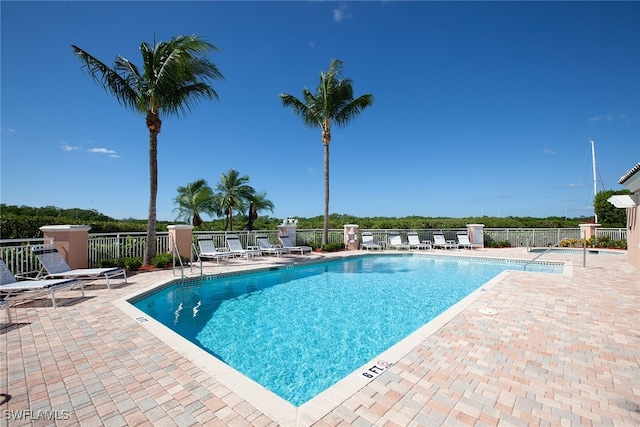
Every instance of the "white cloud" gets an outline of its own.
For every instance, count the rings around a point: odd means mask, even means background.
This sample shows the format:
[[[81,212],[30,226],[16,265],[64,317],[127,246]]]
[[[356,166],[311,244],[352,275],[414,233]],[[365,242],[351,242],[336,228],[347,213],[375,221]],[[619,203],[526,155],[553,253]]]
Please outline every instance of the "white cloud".
[[[544,149],[543,152],[543,154],[547,154],[551,155],[555,154],[555,151],[551,149]]]
[[[612,114],[603,114],[605,115],[601,115],[593,117],[588,120],[591,122],[598,122],[603,121],[608,122],[612,122],[614,119]]]
[[[579,188],[584,186],[584,184],[576,183],[578,184],[574,183],[572,183],[567,185],[568,188]]]
[[[65,151],[71,151],[79,149],[80,147],[75,146],[71,146],[67,144],[63,144],[61,148]]]
[[[346,8],[347,10],[347,5],[343,3],[338,7],[339,8],[333,9],[333,17],[334,21],[339,23],[345,19],[350,18],[352,14],[345,13]]]
[[[115,156],[118,157],[116,151],[104,148],[92,148],[88,150],[89,152],[96,153],[109,154],[111,158]]]

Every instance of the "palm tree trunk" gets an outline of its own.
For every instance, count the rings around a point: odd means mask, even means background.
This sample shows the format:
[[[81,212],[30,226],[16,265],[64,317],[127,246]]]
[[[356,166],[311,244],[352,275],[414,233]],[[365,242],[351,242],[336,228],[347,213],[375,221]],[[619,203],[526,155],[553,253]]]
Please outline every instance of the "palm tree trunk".
[[[145,249],[143,264],[150,265],[157,252],[156,230],[157,226],[157,215],[156,206],[158,186],[157,142],[157,136],[160,130],[161,122],[157,113],[148,112],[147,117],[147,126],[150,132],[149,137],[149,150],[150,192],[148,217],[146,239],[146,251]]]
[[[324,149],[324,181],[325,187],[324,210],[324,219],[323,226],[322,243],[323,245],[328,243],[329,214],[329,153],[329,143],[323,143]]]

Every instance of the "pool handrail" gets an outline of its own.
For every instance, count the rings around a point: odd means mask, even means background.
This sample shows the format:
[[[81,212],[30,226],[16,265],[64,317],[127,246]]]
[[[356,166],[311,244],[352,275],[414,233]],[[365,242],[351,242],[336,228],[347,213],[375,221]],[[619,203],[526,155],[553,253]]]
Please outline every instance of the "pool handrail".
[[[553,249],[559,247],[559,246],[562,241],[560,241],[555,244],[551,246],[550,246],[544,251],[539,254],[532,259],[525,263],[524,268],[523,266],[523,271],[526,271],[526,269],[528,265],[533,263],[539,258],[547,253]],[[528,252],[529,250],[530,252],[531,248],[528,244]]]

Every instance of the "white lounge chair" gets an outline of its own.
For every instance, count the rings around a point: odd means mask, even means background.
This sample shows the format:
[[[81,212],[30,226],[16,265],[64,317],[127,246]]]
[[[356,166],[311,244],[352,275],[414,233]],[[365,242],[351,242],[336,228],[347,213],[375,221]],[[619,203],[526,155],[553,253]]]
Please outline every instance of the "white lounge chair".
[[[275,245],[270,242],[268,236],[256,236],[256,241],[258,244],[259,250],[264,254],[269,254],[273,255],[274,254],[279,257],[282,254],[286,254],[290,253],[290,250],[279,245]]]
[[[242,244],[238,236],[233,234],[225,236],[225,239],[230,252],[238,256],[247,258],[247,260],[251,257],[262,256],[262,252],[255,248],[249,248],[245,249]]]
[[[374,241],[373,233],[369,232],[362,232],[362,239],[360,248],[368,250],[371,249],[381,250],[382,249],[382,245],[381,244]]]
[[[442,233],[434,233],[433,236],[434,237],[433,248],[453,249],[457,249],[458,247],[457,243],[455,241],[449,240],[445,240],[444,234]]]
[[[110,279],[116,277],[123,277],[122,283],[127,283],[127,279],[125,270],[119,267],[105,268],[93,268],[71,269],[52,243],[43,245],[36,245],[32,246],[32,253],[37,257],[46,273],[40,272],[37,278],[64,278],[68,279],[73,278],[81,280],[95,280],[105,278],[108,289],[110,287]]]
[[[83,282],[76,279],[53,279],[31,280],[17,281],[15,277],[6,265],[2,259],[0,259],[0,293],[4,294],[5,298],[2,302],[8,314],[9,321],[11,321],[8,298],[15,294],[26,292],[30,293],[29,295],[49,292],[52,300],[53,307],[57,307],[55,296],[55,291],[60,289],[78,286],[81,291],[82,297],[84,297]]]
[[[284,248],[287,248],[291,252],[300,252],[300,254],[304,254],[306,252],[311,252],[312,248],[308,246],[298,246],[294,245],[289,236],[285,234],[280,234],[282,235],[278,235],[278,238],[282,244]]]
[[[389,235],[389,247],[397,250],[404,249],[410,249],[410,247],[408,243],[403,242],[401,237],[399,233],[394,233]]]
[[[425,241],[421,242],[417,233],[418,232],[407,232],[408,242],[410,249],[414,249],[414,248],[418,250],[423,249],[432,249],[432,246],[431,241]]]
[[[215,259],[218,265],[220,260],[221,259],[231,258],[235,256],[235,254],[225,249],[224,250],[216,248],[212,238],[198,238],[198,244],[200,252],[199,255],[201,259]]]
[[[457,232],[458,244],[458,248],[462,247],[464,248],[473,249],[473,245],[470,241],[467,233],[459,232],[458,234]]]

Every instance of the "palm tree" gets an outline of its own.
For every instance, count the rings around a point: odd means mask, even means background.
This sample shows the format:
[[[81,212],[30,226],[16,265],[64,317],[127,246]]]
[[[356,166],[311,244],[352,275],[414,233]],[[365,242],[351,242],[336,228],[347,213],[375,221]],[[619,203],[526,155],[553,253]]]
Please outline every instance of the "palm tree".
[[[216,211],[216,200],[214,192],[204,179],[200,179],[182,187],[178,187],[178,196],[174,199],[174,203],[178,205],[174,210],[178,215],[177,220],[183,220],[186,222],[191,222],[195,228],[203,223],[200,213],[205,213],[211,215],[215,215]]]
[[[324,218],[322,243],[326,245],[328,238],[329,214],[329,144],[331,140],[331,127],[333,123],[339,126],[345,126],[356,116],[373,103],[373,95],[366,94],[354,99],[351,79],[341,77],[342,61],[335,59],[330,62],[328,73],[321,72],[319,85],[314,95],[305,87],[302,92],[303,100],[287,94],[279,94],[284,107],[291,107],[294,113],[302,118],[304,124],[310,127],[320,127],[322,132],[322,141],[324,149],[324,182],[325,186],[324,209]]]
[[[274,209],[274,205],[272,201],[271,201],[266,198],[266,192],[261,192],[253,195],[250,202],[253,202],[254,210],[256,213],[267,210],[273,213]]]
[[[225,174],[221,174],[221,178],[215,189],[218,193],[218,215],[224,214],[226,218],[225,230],[233,230],[233,211],[243,211],[247,208],[249,203],[255,195],[255,189],[248,184],[250,178],[246,175],[240,176],[238,171],[231,169]]]
[[[219,50],[198,36],[181,36],[172,37],[169,41],[155,43],[152,47],[145,42],[141,43],[139,48],[142,56],[142,65],[141,69],[125,58],[117,54],[112,68],[73,44],[72,49],[82,62],[84,68],[95,82],[103,86],[107,92],[113,94],[121,105],[145,116],[149,135],[150,192],[147,228],[147,240],[144,263],[150,264],[157,251],[156,232],[156,203],[158,186],[157,137],[161,130],[162,122],[159,115],[178,116],[191,110],[197,100],[204,99],[218,99],[218,94],[210,84],[214,80],[223,79],[222,74],[215,65],[205,58],[206,53]]]

